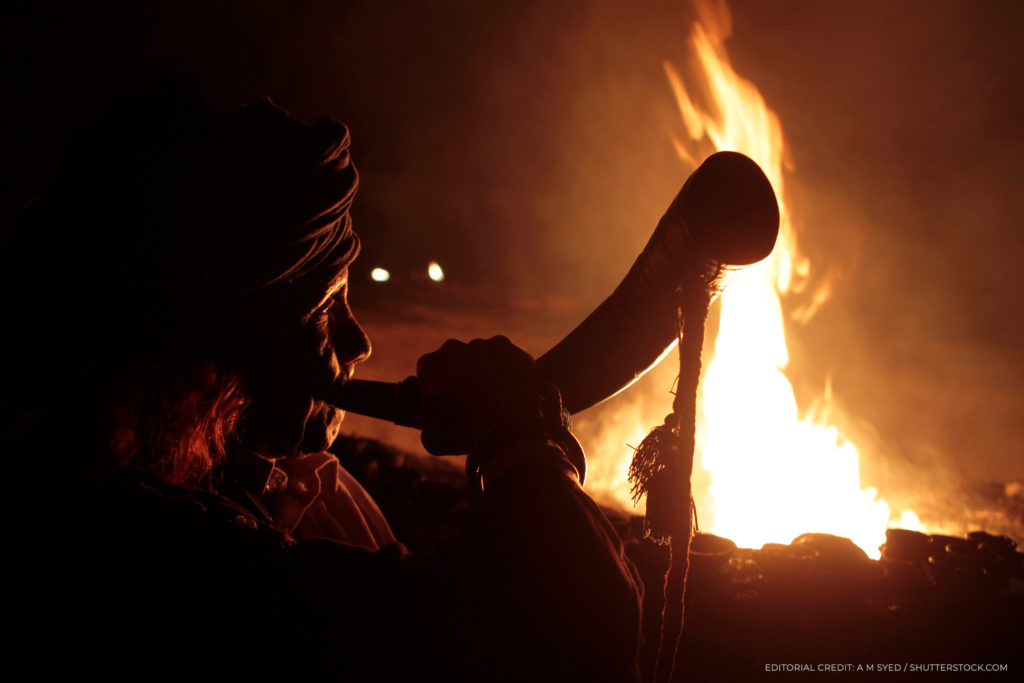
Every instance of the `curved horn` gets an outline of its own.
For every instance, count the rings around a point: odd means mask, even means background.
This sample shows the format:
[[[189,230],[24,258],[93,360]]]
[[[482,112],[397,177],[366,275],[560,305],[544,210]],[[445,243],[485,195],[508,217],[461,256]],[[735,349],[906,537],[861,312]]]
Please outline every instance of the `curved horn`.
[[[560,388],[566,409],[571,413],[581,412],[626,388],[653,366],[677,342],[677,290],[721,280],[724,275],[765,258],[774,247],[779,227],[779,209],[771,184],[755,162],[737,152],[719,152],[707,158],[688,179],[659,222],[650,239],[618,287],[566,337],[538,359],[538,368]],[[342,409],[416,428],[418,393],[414,376],[398,384],[355,379],[333,389],[324,399]]]

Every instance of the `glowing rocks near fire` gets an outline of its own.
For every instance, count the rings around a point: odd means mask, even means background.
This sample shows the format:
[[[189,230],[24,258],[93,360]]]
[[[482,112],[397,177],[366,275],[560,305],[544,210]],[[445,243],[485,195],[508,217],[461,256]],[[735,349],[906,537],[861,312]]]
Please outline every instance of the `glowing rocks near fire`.
[[[739,272],[722,294],[718,335],[702,381],[698,418],[697,463],[711,475],[706,498],[697,500],[702,530],[735,540],[740,546],[757,547],[770,542],[787,542],[808,530],[848,537],[874,558],[889,525],[918,530],[920,523],[912,510],[896,516],[875,489],[861,487],[858,448],[828,423],[827,391],[820,420],[800,415],[786,369],[789,360],[782,297],[804,287],[811,266],[799,252],[788,208],[783,174],[784,142],[780,123],[755,86],[734,73],[723,45],[730,31],[730,17],[723,3],[705,3],[701,5],[701,20],[694,25],[691,40],[705,87],[699,98],[671,64],[664,65],[688,138],[674,140],[680,158],[694,166],[711,151],[730,150],[744,153],[759,164],[774,186],[782,215],[776,250],[766,259]],[[827,289],[807,296],[812,304],[790,315],[805,323],[828,298]],[[626,435],[634,446],[640,441],[633,433]]]

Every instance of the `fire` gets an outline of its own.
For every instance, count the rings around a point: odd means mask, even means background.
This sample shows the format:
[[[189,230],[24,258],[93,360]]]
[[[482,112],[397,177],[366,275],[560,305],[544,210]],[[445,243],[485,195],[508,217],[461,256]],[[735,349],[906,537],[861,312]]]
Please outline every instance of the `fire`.
[[[779,199],[781,222],[779,239],[771,257],[738,273],[722,295],[719,331],[702,382],[697,441],[698,463],[711,475],[706,498],[698,498],[702,530],[729,537],[742,546],[758,547],[767,542],[788,542],[805,531],[826,532],[850,538],[874,558],[891,521],[904,528],[919,528],[915,513],[905,510],[897,520],[874,488],[861,488],[858,448],[828,423],[828,392],[821,401],[827,409],[801,415],[785,371],[789,360],[782,297],[805,286],[811,265],[799,253],[789,211],[783,172],[786,154],[780,122],[755,86],[734,72],[723,44],[730,31],[730,18],[724,4],[700,6],[702,19],[695,24],[690,38],[706,87],[704,107],[670,64],[664,66],[678,105],[688,140],[674,140],[681,159],[695,166],[708,149],[739,151],[756,160],[769,178]],[[791,314],[796,321],[806,321],[828,298],[827,288],[808,296],[812,304]]]

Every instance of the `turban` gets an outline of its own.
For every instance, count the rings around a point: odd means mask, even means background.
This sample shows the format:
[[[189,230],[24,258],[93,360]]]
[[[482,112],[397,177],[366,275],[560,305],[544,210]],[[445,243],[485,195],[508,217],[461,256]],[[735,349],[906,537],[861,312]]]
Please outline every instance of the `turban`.
[[[75,137],[46,193],[16,229],[11,241],[18,258],[44,270],[59,266],[56,277],[81,277],[76,286],[98,283],[183,299],[217,300],[345,267],[359,252],[349,213],[359,179],[349,156],[350,137],[345,125],[324,118],[311,125],[300,124],[266,98],[227,115],[216,115],[186,84],[168,77],[154,83],[140,93],[111,103],[95,122]]]
[[[360,246],[348,216],[359,178],[349,156],[350,137],[345,125],[324,119],[307,126],[264,99],[229,114],[217,114],[181,79],[163,77],[136,94],[119,97],[73,139],[46,191],[10,231],[0,255],[0,275],[9,346],[21,357],[36,356],[45,364],[82,362],[97,354],[122,358],[140,345],[176,344],[226,316],[243,298],[298,282],[330,282],[353,260]]]
[[[202,151],[203,181],[190,187],[199,191],[198,201],[185,201],[184,206],[194,205],[216,239],[209,268],[212,283],[227,293],[247,292],[306,278],[329,279],[353,260],[360,245],[351,225],[350,209],[359,179],[349,158],[349,132],[342,124],[323,118],[309,127],[294,120],[266,99],[248,106],[218,122],[212,145]]]

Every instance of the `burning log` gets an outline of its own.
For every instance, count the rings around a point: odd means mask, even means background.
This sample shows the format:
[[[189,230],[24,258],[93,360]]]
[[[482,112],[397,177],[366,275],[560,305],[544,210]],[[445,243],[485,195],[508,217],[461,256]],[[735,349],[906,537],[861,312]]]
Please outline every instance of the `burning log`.
[[[1000,594],[1014,589],[1024,592],[1024,555],[1016,550],[1017,543],[1007,536],[998,536],[982,531],[970,532],[966,538],[935,534],[931,535],[899,529],[889,529],[886,535],[886,542],[882,547],[881,563],[890,566],[890,571],[925,579],[930,583],[940,587],[971,592]]]

